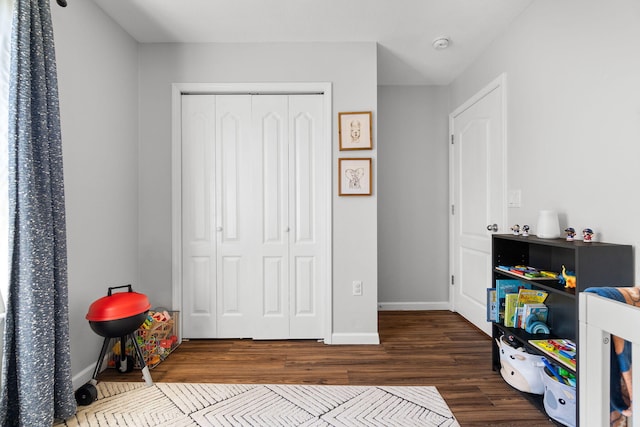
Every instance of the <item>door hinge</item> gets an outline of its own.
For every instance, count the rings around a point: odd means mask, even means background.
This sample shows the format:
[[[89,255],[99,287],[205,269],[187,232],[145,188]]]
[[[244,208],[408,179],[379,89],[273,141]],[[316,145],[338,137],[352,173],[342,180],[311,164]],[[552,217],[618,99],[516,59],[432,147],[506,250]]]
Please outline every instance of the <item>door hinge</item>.
[[[451,215],[455,215],[455,205],[452,204],[451,207]]]
[[[451,275],[451,285],[453,286],[455,284],[454,275]]]
[[[450,136],[451,140],[451,144],[454,144],[454,136],[452,133]]]

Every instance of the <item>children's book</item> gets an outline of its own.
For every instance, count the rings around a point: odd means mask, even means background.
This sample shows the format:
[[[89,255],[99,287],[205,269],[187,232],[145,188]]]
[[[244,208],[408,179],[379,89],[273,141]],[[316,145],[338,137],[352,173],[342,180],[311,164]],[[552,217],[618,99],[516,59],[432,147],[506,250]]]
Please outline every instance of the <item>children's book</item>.
[[[517,293],[519,289],[523,288],[526,289],[530,289],[531,285],[527,284],[515,279],[500,279],[496,281],[496,311],[495,318],[497,323],[504,323],[505,298],[508,293]]]
[[[532,304],[526,304],[522,307],[524,312],[523,317],[524,321],[529,318],[530,315],[535,315],[538,321],[546,322],[548,315],[548,307],[543,303],[536,303]]]
[[[525,304],[543,303],[546,299],[549,293],[545,291],[530,289],[528,289],[520,289],[517,301],[516,308],[516,319],[514,327],[520,328],[524,329],[524,322],[526,318],[524,316],[523,309]]]
[[[496,288],[487,288],[487,307],[486,305],[487,313],[487,321],[492,322],[496,321],[495,315],[496,315],[497,310]]]
[[[518,293],[509,293],[505,295],[505,306],[504,325],[508,327],[515,327],[515,322],[516,306],[518,298]]]

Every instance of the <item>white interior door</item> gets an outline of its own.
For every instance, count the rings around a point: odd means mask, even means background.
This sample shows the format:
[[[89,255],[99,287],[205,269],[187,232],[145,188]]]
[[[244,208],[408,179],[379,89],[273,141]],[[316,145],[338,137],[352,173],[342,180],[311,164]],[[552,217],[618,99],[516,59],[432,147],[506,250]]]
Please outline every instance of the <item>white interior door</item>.
[[[195,338],[228,338],[249,337],[262,339],[323,338],[323,291],[327,230],[327,222],[322,213],[325,175],[318,166],[323,152],[323,101],[321,95],[183,95],[182,187],[183,257],[183,302],[184,336]]]
[[[491,325],[486,320],[486,289],[492,287],[491,237],[496,223],[497,231],[503,230],[506,217],[505,184],[506,179],[504,105],[504,78],[500,77],[450,115],[451,138],[451,189],[452,209],[451,236],[452,308],[486,333],[491,335]]]

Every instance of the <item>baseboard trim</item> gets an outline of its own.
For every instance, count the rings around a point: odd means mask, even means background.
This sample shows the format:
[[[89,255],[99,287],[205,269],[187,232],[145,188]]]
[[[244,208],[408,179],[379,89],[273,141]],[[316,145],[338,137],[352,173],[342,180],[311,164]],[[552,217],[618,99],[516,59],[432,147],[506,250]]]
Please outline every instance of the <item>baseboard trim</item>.
[[[80,387],[93,379],[93,376],[96,365],[96,363],[92,363],[77,374],[72,377],[72,384],[75,391]],[[113,358],[113,353],[108,351],[103,360],[100,372],[107,368],[108,362],[110,360]]]
[[[376,345],[380,344],[380,341],[378,333],[333,333],[332,338],[331,345]]]
[[[378,302],[378,311],[396,311],[429,310],[450,310],[450,303],[447,301],[440,302]]]
[[[72,381],[73,389],[76,390],[88,382],[93,378],[93,372],[95,368],[95,363],[93,363],[89,366],[88,366],[77,374],[72,377]]]

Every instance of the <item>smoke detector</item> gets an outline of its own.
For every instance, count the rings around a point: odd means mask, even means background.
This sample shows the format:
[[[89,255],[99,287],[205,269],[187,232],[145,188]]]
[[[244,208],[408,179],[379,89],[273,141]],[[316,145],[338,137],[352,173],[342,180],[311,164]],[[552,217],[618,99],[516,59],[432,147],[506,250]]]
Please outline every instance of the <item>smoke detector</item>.
[[[438,50],[442,50],[447,48],[450,44],[450,38],[446,36],[441,36],[433,40],[432,45],[434,49]]]

